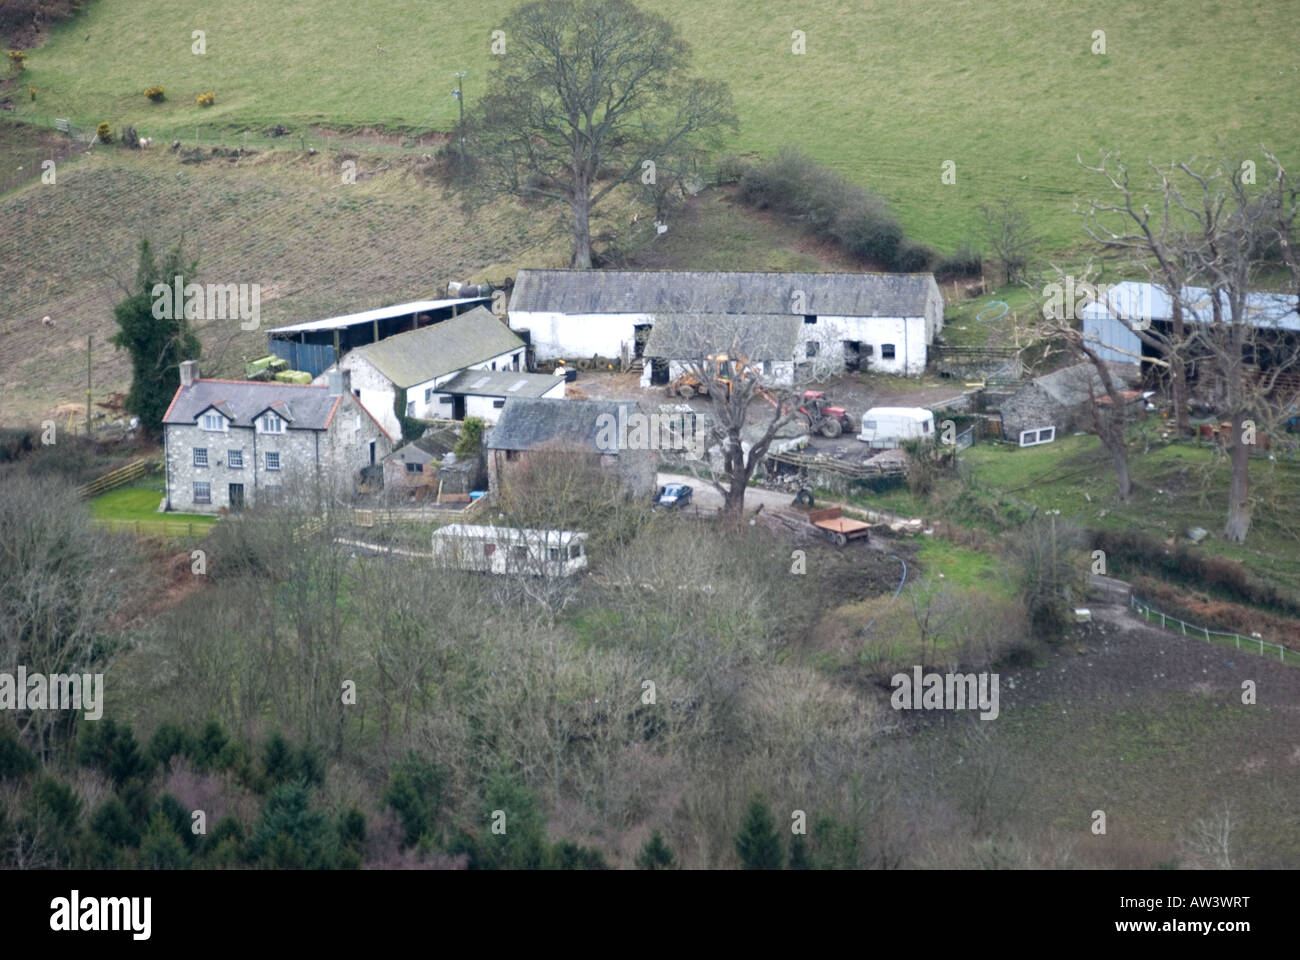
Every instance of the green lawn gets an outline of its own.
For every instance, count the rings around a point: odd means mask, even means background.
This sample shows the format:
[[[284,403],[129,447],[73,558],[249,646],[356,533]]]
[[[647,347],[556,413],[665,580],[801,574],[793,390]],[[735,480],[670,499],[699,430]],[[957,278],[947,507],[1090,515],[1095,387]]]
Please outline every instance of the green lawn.
[[[1065,5],[1055,0],[1006,0],[1000,3],[903,2],[864,4],[814,0],[792,7],[728,0],[707,4],[666,0],[648,7],[674,20],[692,44],[701,73],[731,83],[742,125],[731,147],[770,156],[783,146],[798,146],[851,179],[885,194],[915,238],[949,250],[973,234],[978,204],[1010,195],[1022,200],[1046,238],[1046,250],[1070,250],[1083,240],[1072,204],[1100,188],[1075,162],[1117,147],[1138,164],[1205,153],[1219,136],[1246,150],[1268,143],[1293,165],[1300,157],[1300,69],[1293,42],[1294,3],[1270,0],[1244,6],[1213,0],[1182,0],[1175,16],[1155,5],[1094,0]],[[456,124],[453,73],[466,69],[465,96],[472,108],[494,63],[489,42],[516,0],[490,0],[470,6],[399,0],[359,8],[350,0],[305,0],[292,4],[214,4],[191,0],[156,0],[147,4],[99,2],[53,32],[47,46],[31,52],[23,82],[38,87],[37,102],[15,97],[16,116],[136,125],[143,135],[192,140],[197,126],[231,135],[284,123],[297,137],[316,125],[448,131]],[[142,90],[158,83],[168,91],[166,103],[150,104]],[[193,30],[207,34],[204,55],[191,52]],[[806,34],[806,54],[792,53],[792,31]],[[956,163],[956,184],[941,183],[941,165]],[[1106,54],[1092,53],[1096,30],[1105,30]],[[216,105],[198,108],[195,97],[211,89]]]
[[[218,520],[215,516],[202,514],[159,513],[157,509],[163,494],[162,485],[152,483],[123,487],[110,491],[92,499],[90,505],[94,519],[127,523],[141,522],[160,523],[165,521],[171,524],[184,523],[203,524],[203,532]]]

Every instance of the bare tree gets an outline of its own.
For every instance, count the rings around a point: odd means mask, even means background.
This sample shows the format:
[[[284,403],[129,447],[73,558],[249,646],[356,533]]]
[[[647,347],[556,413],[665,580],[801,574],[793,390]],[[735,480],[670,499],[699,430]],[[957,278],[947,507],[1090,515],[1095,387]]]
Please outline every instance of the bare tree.
[[[729,92],[722,83],[688,78],[689,48],[671,23],[624,0],[550,0],[520,6],[506,22],[500,41],[506,45],[487,92],[469,126],[480,188],[521,198],[563,203],[572,216],[573,268],[588,269],[592,266],[591,213],[617,187],[638,179],[651,184],[657,179],[656,164],[713,141],[720,129],[736,126]]]
[[[1192,277],[1207,287],[1209,316],[1201,316],[1193,335],[1196,344],[1208,352],[1222,390],[1223,411],[1230,423],[1230,485],[1225,537],[1234,542],[1244,542],[1250,529],[1249,455],[1261,432],[1275,424],[1288,403],[1276,403],[1283,376],[1300,366],[1300,348],[1293,337],[1277,329],[1280,318],[1260,313],[1248,301],[1261,276],[1282,260],[1291,272],[1296,310],[1300,313],[1300,274],[1290,239],[1300,208],[1296,189],[1289,184],[1284,168],[1267,153],[1274,177],[1256,190],[1250,161],[1216,160],[1200,166],[1182,162],[1176,166],[1189,183],[1189,190],[1171,187],[1173,199],[1195,228],[1187,237],[1184,259]]]
[[[1171,321],[1168,328],[1152,328],[1149,317],[1115,314],[1117,319],[1163,359],[1170,378],[1171,399],[1179,434],[1190,434],[1186,356],[1188,335],[1181,293],[1187,282],[1188,268],[1184,258],[1185,228],[1179,221],[1176,197],[1170,177],[1171,167],[1150,166],[1158,184],[1160,204],[1156,212],[1135,197],[1128,167],[1117,157],[1107,153],[1097,166],[1089,166],[1077,158],[1083,168],[1104,178],[1120,199],[1115,202],[1090,201],[1083,213],[1085,232],[1104,249],[1127,254],[1130,265],[1145,272],[1151,282],[1163,290],[1171,302]]]
[[[981,204],[979,209],[984,221],[984,234],[991,250],[1004,266],[1005,277],[1007,284],[1021,282],[1024,278],[1040,239],[1034,231],[1028,213],[1010,197],[1006,197],[996,204]]]

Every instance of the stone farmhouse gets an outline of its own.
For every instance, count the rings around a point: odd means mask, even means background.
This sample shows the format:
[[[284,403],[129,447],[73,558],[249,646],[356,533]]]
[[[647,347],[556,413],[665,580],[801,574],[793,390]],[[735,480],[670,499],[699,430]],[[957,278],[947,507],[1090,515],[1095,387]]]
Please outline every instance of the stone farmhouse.
[[[167,510],[198,513],[235,512],[257,503],[259,497],[287,485],[322,484],[351,493],[363,468],[378,463],[392,451],[392,437],[350,391],[347,371],[337,372],[326,385],[300,385],[270,382],[200,379],[197,360],[181,363],[181,382],[163,419]]]
[[[602,414],[625,421],[631,414],[639,412],[635,404],[627,402],[539,398],[512,398],[506,401],[496,426],[489,431],[486,442],[490,491],[497,495],[518,475],[526,473],[539,454],[556,451],[579,455],[599,456],[601,468],[616,471],[630,496],[647,497],[655,487],[658,459],[656,450],[601,446]]]
[[[944,302],[933,274],[832,274],[653,271],[525,270],[519,271],[508,307],[509,326],[529,340],[538,359],[606,357],[630,362],[642,357],[653,326],[663,317],[674,315],[722,315],[742,318],[796,315],[804,326],[800,340],[805,358],[828,342],[840,345],[846,367],[865,365],[882,372],[915,375],[925,370],[929,347],[942,329]],[[656,358],[653,382],[667,381],[669,371],[657,369],[663,358]]]

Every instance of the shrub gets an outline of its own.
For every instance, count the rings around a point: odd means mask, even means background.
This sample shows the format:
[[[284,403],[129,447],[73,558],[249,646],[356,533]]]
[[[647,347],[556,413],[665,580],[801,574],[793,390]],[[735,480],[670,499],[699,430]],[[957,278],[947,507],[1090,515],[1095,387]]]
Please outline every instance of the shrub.
[[[144,95],[151,101],[157,103],[165,101],[165,89],[160,86],[155,86],[149,88],[144,91]]]
[[[981,276],[983,271],[982,254],[974,251],[968,243],[960,247],[950,256],[941,258],[935,267],[936,279],[941,282],[962,277]]]
[[[720,186],[726,184],[740,182],[751,167],[749,163],[733,153],[721,158],[716,168],[715,175],[716,184]]]
[[[22,72],[25,68],[25,61],[27,57],[27,52],[20,50],[12,49],[8,51],[8,58],[11,71],[15,73]]]
[[[458,459],[463,459],[477,457],[481,450],[482,437],[484,429],[484,423],[480,418],[468,417],[463,422],[461,433],[453,451]]]
[[[209,107],[213,105],[215,101],[215,96],[214,92],[210,91],[200,94],[196,99],[197,104],[202,107]]]
[[[110,124],[106,122],[100,122],[97,127],[97,138],[100,142],[107,143],[111,143],[113,138]]]
[[[937,256],[936,252],[931,248],[925,245],[908,241],[903,241],[900,246],[893,266],[897,271],[914,273],[929,271]]]

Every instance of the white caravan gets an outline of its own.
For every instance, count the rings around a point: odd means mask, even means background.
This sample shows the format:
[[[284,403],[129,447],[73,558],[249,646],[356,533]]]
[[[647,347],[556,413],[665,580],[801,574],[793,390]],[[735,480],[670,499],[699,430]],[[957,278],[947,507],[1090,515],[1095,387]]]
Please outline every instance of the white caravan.
[[[934,439],[935,433],[933,412],[924,408],[914,407],[873,407],[862,415],[862,427],[858,439],[874,449],[891,449],[899,447],[903,441],[911,439]]]
[[[571,576],[588,565],[585,545],[587,534],[581,532],[525,529],[455,523],[434,530],[432,534],[432,551],[435,564],[445,567],[496,574],[523,574],[557,576]]]

